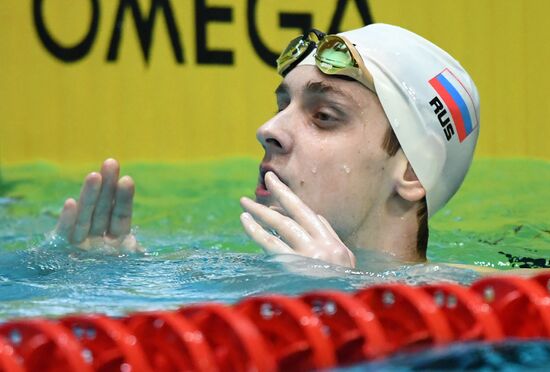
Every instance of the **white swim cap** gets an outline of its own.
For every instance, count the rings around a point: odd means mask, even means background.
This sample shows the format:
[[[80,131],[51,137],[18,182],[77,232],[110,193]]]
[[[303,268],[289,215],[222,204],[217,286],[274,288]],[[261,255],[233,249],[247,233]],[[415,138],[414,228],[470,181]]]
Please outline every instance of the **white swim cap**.
[[[403,28],[384,24],[373,24],[340,34],[344,36],[354,44],[374,80],[375,89],[385,113],[408,160],[425,190],[429,217],[446,204],[455,193],[461,184],[471,163],[479,132],[479,96],[474,83],[468,74],[456,60],[443,50],[427,40]],[[300,64],[316,65],[312,51]]]

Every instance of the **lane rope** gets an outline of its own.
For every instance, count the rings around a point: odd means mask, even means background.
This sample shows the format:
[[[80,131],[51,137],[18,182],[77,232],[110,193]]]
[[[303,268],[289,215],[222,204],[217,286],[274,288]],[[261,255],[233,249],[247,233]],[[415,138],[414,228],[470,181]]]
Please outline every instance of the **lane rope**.
[[[99,314],[70,315],[56,319],[35,318],[11,320],[0,325],[0,372],[51,371],[101,371],[142,372],[181,371],[304,371],[351,365],[356,363],[384,358],[398,351],[418,351],[455,342],[478,341],[498,341],[506,338],[535,339],[550,339],[550,271],[530,278],[503,276],[483,278],[468,287],[446,283],[415,286],[394,283],[371,286],[350,294],[331,290],[314,291],[297,296],[272,294],[245,298],[233,305],[207,303],[184,306],[174,311],[135,312],[121,318],[114,318]]]

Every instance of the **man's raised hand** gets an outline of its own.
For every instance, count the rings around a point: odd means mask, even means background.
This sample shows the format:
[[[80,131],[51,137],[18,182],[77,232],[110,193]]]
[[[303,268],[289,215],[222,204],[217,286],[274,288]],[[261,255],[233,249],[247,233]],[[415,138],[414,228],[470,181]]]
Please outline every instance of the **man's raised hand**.
[[[272,194],[274,198],[282,207],[284,214],[265,206],[245,197],[241,198],[241,205],[245,211],[241,216],[241,222],[248,236],[261,246],[267,253],[278,254],[295,254],[318,259],[334,264],[349,267],[355,267],[355,257],[353,253],[339,238],[327,220],[313,211],[281,181],[277,177],[273,172],[268,172],[265,176],[265,181],[267,188]],[[275,231],[275,235],[268,231]]]
[[[94,172],[87,175],[84,181],[78,202],[69,197],[65,202],[54,233],[71,244],[83,249],[104,248],[119,248],[126,251],[142,251],[131,231],[132,206],[135,187],[131,177],[125,176],[119,179],[119,163],[113,159],[108,159],[103,163],[100,173]]]

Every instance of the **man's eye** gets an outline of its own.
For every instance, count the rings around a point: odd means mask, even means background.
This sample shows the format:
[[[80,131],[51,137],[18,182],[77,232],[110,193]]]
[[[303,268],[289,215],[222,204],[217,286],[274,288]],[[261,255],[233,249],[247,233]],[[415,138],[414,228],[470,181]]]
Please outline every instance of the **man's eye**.
[[[325,112],[317,112],[316,114],[315,112],[314,118],[321,121],[334,121],[336,118],[330,114],[329,114]]]

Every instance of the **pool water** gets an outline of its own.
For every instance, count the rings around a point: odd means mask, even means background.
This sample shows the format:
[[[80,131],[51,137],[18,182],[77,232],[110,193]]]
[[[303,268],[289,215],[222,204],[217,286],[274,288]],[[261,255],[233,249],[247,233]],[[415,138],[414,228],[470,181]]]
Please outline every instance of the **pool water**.
[[[366,251],[358,255],[359,267],[353,270],[328,265],[319,261],[291,256],[268,257],[244,235],[239,222],[239,196],[253,194],[257,177],[257,161],[243,158],[181,164],[123,164],[122,174],[129,174],[135,179],[137,187],[134,211],[135,234],[146,249],[146,254],[109,254],[76,250],[46,236],[54,226],[64,198],[77,197],[85,173],[98,168],[96,164],[62,168],[45,163],[1,167],[0,179],[0,320],[30,316],[56,316],[77,312],[102,312],[111,315],[120,315],[133,310],[174,309],[182,304],[206,301],[237,302],[241,297],[268,292],[294,294],[321,288],[333,288],[350,292],[366,285],[392,280],[414,284],[446,281],[467,284],[478,278],[477,272],[447,266],[441,263],[460,263],[504,269],[519,267],[550,267],[550,161],[522,159],[502,160],[481,159],[475,162],[460,193],[430,221],[429,264],[400,266],[384,255]]]
[[[495,343],[477,342],[454,344],[439,348],[434,348],[421,352],[398,353],[393,356],[383,360],[360,364],[356,366],[338,369],[336,371],[356,372],[385,371],[447,371],[451,370],[460,371],[546,371],[550,362],[550,342],[539,340],[517,340],[511,339]]]

